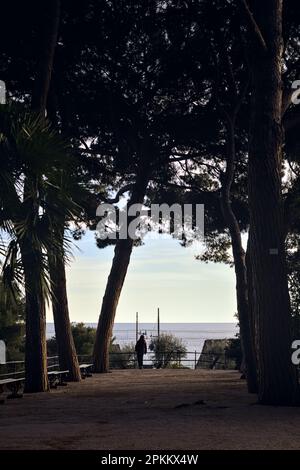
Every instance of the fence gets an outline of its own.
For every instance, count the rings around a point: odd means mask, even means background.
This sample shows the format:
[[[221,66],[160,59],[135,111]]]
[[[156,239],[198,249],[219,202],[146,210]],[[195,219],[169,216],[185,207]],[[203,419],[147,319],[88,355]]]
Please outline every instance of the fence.
[[[225,353],[223,354],[204,353],[194,350],[196,351],[189,351],[183,354],[176,351],[166,351],[159,354],[149,353],[144,356],[143,364],[145,368],[153,367],[155,368],[176,367],[191,368],[189,369],[204,368],[210,369],[217,368],[222,369],[231,368],[235,368],[235,364],[233,364],[232,360],[228,359]],[[137,360],[134,352],[114,352],[110,354],[110,368],[137,368]]]
[[[169,367],[194,369],[199,368],[214,369],[212,368],[225,369],[228,367],[228,361],[225,354],[221,355],[217,355],[201,353],[197,351],[190,351],[184,354],[173,351],[166,351],[156,355],[153,353],[148,353],[144,358],[144,368],[164,368]],[[133,350],[128,352],[114,352],[110,353],[110,368],[115,369],[132,369],[137,368],[137,359]],[[0,365],[0,379],[13,378],[24,376],[25,361],[10,361]],[[59,370],[59,360],[58,356],[52,356],[47,358],[47,367],[48,371],[55,370]],[[78,355],[79,364],[92,362],[92,357],[87,355]]]

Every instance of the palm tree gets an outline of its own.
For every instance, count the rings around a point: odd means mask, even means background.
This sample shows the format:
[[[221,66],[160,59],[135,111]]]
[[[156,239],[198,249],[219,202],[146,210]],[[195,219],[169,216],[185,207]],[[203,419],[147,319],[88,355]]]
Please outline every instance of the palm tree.
[[[47,373],[46,336],[45,332],[46,326],[45,305],[51,294],[47,253],[52,253],[52,258],[64,256],[61,252],[61,236],[67,244],[62,233],[55,237],[57,224],[61,222],[61,213],[71,219],[78,208],[61,188],[62,173],[69,161],[67,145],[43,117],[12,107],[3,106],[0,112],[0,124],[1,140],[0,144],[1,174],[0,205],[1,209],[0,226],[10,237],[6,252],[6,259],[3,270],[4,279],[24,281],[26,304],[26,326],[25,367],[26,371],[25,392],[47,391],[49,387]],[[58,202],[53,204],[55,197]]]

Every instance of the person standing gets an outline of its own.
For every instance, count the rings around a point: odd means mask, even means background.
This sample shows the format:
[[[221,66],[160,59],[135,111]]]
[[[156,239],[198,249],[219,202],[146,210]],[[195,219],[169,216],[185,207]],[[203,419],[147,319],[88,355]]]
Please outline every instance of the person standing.
[[[139,369],[142,369],[143,367],[143,355],[147,353],[147,346],[146,341],[144,335],[141,335],[135,346],[135,351],[137,355],[137,357]]]

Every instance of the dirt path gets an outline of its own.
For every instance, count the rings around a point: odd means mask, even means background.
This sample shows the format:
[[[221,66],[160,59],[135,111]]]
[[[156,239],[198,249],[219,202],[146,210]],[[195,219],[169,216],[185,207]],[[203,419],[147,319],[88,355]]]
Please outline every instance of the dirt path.
[[[20,400],[8,400],[0,408],[0,449],[176,449],[300,449],[300,408],[264,407],[255,404],[256,398],[247,394],[245,382],[240,380],[238,373],[229,371],[157,370],[126,370],[103,375],[95,375],[79,384],[71,384],[47,394],[28,395]]]

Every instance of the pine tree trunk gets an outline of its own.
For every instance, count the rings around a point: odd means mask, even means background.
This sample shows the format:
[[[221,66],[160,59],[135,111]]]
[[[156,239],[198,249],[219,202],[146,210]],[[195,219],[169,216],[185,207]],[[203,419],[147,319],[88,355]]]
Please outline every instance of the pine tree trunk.
[[[266,44],[266,50],[254,39],[251,50],[252,56],[252,79],[253,83],[251,124],[249,158],[249,198],[251,241],[251,262],[253,278],[254,315],[257,326],[257,346],[259,401],[263,404],[274,405],[293,405],[299,402],[299,396],[297,372],[291,361],[290,305],[285,260],[283,208],[281,189],[282,141],[281,117],[282,103],[282,0],[255,0],[254,5],[254,16],[260,28]]]
[[[230,195],[235,169],[235,136],[234,132],[235,124],[235,118],[229,119],[226,123],[227,133],[227,145],[228,149],[225,176],[221,191],[221,207],[224,218],[230,233],[234,262],[236,281],[236,292],[238,316],[240,327],[240,333],[243,356],[246,367],[247,384],[249,393],[257,393],[257,388],[256,364],[251,334],[248,303],[248,293],[245,254],[242,244],[241,234],[239,225],[235,215],[232,209]]]
[[[81,380],[81,376],[78,359],[76,351],[70,323],[66,282],[65,263],[62,255],[54,257],[48,254],[48,258],[50,273],[50,277],[52,289],[52,307],[55,329],[55,333],[58,351],[60,370],[69,370],[68,378],[71,381],[77,382]]]
[[[57,42],[60,17],[60,0],[47,0],[42,7],[42,17],[40,22],[41,28],[41,51],[40,58],[37,69],[37,76],[34,85],[32,96],[32,109],[36,110],[44,116],[45,114],[53,67],[54,55]]]
[[[109,368],[109,347],[112,335],[113,326],[117,307],[125,278],[129,264],[133,246],[133,241],[129,239],[127,240],[121,240],[117,241],[116,247],[111,269],[106,288],[98,324],[95,344],[94,347],[94,372],[108,372]]]
[[[129,238],[125,240],[117,240],[111,269],[107,283],[98,324],[93,354],[94,358],[94,372],[105,373],[109,371],[109,348],[117,307],[129,264],[133,246],[133,240]],[[144,198],[149,179],[146,173],[146,169],[141,169],[142,174],[137,177],[137,181],[133,190],[128,206],[137,203],[143,203]],[[128,216],[128,223],[130,223],[130,219]]]
[[[24,272],[25,284],[26,312],[26,331],[25,354],[25,384],[24,393],[44,392],[49,390],[47,370],[46,330],[46,318],[44,297],[42,292],[39,268],[41,262],[39,253],[34,253],[31,248],[31,244],[24,242],[21,248],[21,255]]]
[[[250,331],[250,335],[251,339],[255,365],[256,369],[256,381],[258,380],[258,376],[257,369],[258,371],[257,350],[257,343],[258,345],[256,332],[258,329],[258,325],[255,324],[254,309],[255,300],[254,298],[253,277],[251,259],[252,258],[251,251],[251,230],[249,230],[246,254],[246,274],[247,278],[248,298],[248,314]],[[258,391],[258,382],[257,384],[257,393]]]

